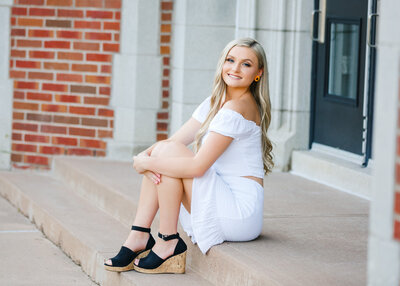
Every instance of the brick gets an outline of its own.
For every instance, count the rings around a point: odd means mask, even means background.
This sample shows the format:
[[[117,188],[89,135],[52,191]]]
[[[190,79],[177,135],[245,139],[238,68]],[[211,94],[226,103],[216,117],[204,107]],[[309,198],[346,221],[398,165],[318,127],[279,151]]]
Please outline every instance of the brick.
[[[107,96],[106,98],[102,97],[86,97],[84,98],[84,102],[85,104],[100,105],[109,105],[109,100],[110,100]]]
[[[161,10],[172,10],[173,8],[173,2],[164,2],[164,0],[161,4]]]
[[[39,148],[39,152],[43,154],[55,155],[56,154],[64,154],[64,148],[60,147],[52,146],[40,146]]]
[[[119,44],[109,43],[103,43],[103,51],[110,52],[119,52],[119,46],[120,46]]]
[[[108,127],[113,128],[114,128],[114,120],[110,120],[110,126]]]
[[[25,79],[26,75],[26,72],[24,71],[10,70],[9,74],[10,78],[19,79]]]
[[[14,0],[14,4],[25,5],[44,5],[44,0],[18,0],[16,1]]]
[[[82,82],[83,80],[83,79],[82,75],[78,74],[57,74],[57,81],[61,81],[76,82]]]
[[[119,39],[120,35],[121,34],[117,33],[115,34],[114,35],[114,41],[119,42]]]
[[[103,127],[107,127],[108,125],[108,120],[104,119],[88,118],[82,118],[82,125],[90,126]]]
[[[90,10],[89,10],[87,11],[86,12],[86,17],[90,18],[107,19],[112,19],[113,17],[113,12],[109,11]]]
[[[56,145],[62,145],[77,146],[78,144],[78,140],[76,138],[66,137],[57,137],[57,136],[52,138],[52,143]]]
[[[44,67],[45,69],[58,70],[69,70],[69,64],[67,63],[48,62],[46,62],[44,63]]]
[[[115,18],[116,20],[120,20],[121,18],[121,12],[120,11],[116,11],[115,14]]]
[[[97,21],[75,21],[74,24],[74,28],[85,29],[101,29],[101,22]]]
[[[112,37],[112,34],[110,33],[92,32],[86,32],[85,35],[85,39],[88,40],[100,40],[111,41]]]
[[[43,19],[27,18],[18,18],[17,21],[18,25],[21,26],[39,27],[42,27],[43,25]]]
[[[395,194],[394,209],[395,213],[400,214],[400,193],[398,192],[396,193]]]
[[[14,66],[14,62],[11,58],[11,60],[9,60],[9,68],[13,68]]]
[[[20,133],[12,133],[11,139],[14,141],[21,141],[22,139],[22,134]]]
[[[169,87],[169,80],[162,80],[162,87]]]
[[[49,133],[62,134],[66,134],[67,132],[67,128],[63,126],[47,125],[42,125],[40,129],[41,132],[44,133]]]
[[[120,29],[120,22],[104,22],[103,25],[103,29],[106,30],[114,30],[119,31]]]
[[[60,38],[77,39],[81,39],[82,37],[82,32],[76,31],[59,30],[58,32],[57,30],[57,37]]]
[[[111,62],[112,61],[112,57],[111,55],[103,54],[96,54],[88,53],[86,56],[86,60],[89,61],[107,62]]]
[[[100,140],[88,139],[80,139],[80,143],[79,146],[82,147],[94,148],[101,149],[105,149],[106,147],[106,142]]]
[[[398,240],[400,240],[400,222],[399,220],[395,220],[394,223],[394,238]]]
[[[32,16],[55,16],[55,9],[40,8],[36,8],[32,7],[29,10],[29,15]]]
[[[69,49],[70,47],[70,42],[66,41],[45,41],[44,44],[45,48],[54,48],[65,49]]]
[[[17,47],[33,47],[35,48],[42,47],[42,41],[36,40],[17,40]]]
[[[94,115],[95,113],[95,108],[85,107],[74,106],[70,106],[69,108],[69,112],[73,114],[90,115]]]
[[[109,75],[112,71],[112,66],[110,65],[102,65],[101,68],[101,73],[109,73]]]
[[[27,15],[27,13],[28,9],[24,7],[12,7],[11,11],[11,15],[16,16]]]
[[[32,100],[49,101],[53,100],[52,99],[52,94],[46,93],[28,92],[27,95],[27,99]]]
[[[168,69],[163,69],[163,76],[168,77],[170,73],[170,70]]]
[[[160,46],[160,54],[163,55],[169,55],[170,53],[170,47],[168,46]]]
[[[16,67],[21,68],[34,68],[39,69],[40,67],[40,62],[32,61],[27,61],[17,60],[16,63]]]
[[[47,0],[47,3],[45,3],[49,6],[72,6],[72,0]]]
[[[14,88],[19,89],[37,89],[39,88],[39,84],[36,82],[32,82],[18,81],[14,81]]]
[[[30,134],[25,134],[24,139],[25,141],[30,142],[48,143],[50,138],[49,136],[40,135]]]
[[[121,0],[105,0],[105,4],[104,6],[105,8],[109,8],[120,9],[121,7]]]
[[[165,109],[169,107],[169,102],[167,101],[163,101],[162,104],[162,108],[166,108]]]
[[[17,25],[16,24],[16,17],[11,17],[10,21],[10,25],[13,26]]]
[[[54,31],[48,30],[44,30],[31,29],[28,33],[29,37],[39,37],[52,38],[54,35]]]
[[[168,119],[169,116],[168,112],[161,112],[157,114],[157,119]]]
[[[111,95],[111,88],[109,87],[100,87],[99,89],[99,93],[102,95]]]
[[[96,87],[92,86],[73,85],[72,85],[71,86],[71,92],[78,93],[84,93],[95,94],[96,92]]]
[[[35,152],[37,151],[37,147],[36,145],[26,144],[12,144],[12,151],[23,152]]]
[[[168,123],[161,122],[157,122],[157,131],[167,131],[168,127]]]
[[[11,156],[11,161],[14,162],[22,162],[22,156],[23,155],[19,154],[12,153]]]
[[[97,65],[81,64],[72,64],[72,71],[89,72],[97,72]]]
[[[63,113],[67,112],[67,106],[63,105],[53,104],[42,104],[41,109],[42,111],[49,112],[63,112]]]
[[[55,53],[50,51],[30,51],[29,53],[29,57],[32,58],[52,59],[54,59],[55,55]]]
[[[103,0],[76,0],[75,5],[77,7],[85,7],[102,8],[103,6]]]
[[[28,113],[27,116],[27,120],[37,121],[44,122],[51,122],[52,118],[51,119],[51,115],[42,114]]]
[[[396,163],[395,168],[395,173],[396,183],[399,184],[400,184],[400,164],[398,163]]]
[[[83,10],[79,10],[63,9],[58,9],[57,11],[57,15],[58,17],[75,18],[81,18],[85,15],[84,14]]]
[[[13,120],[23,120],[24,118],[24,113],[22,112],[13,112]]]
[[[166,134],[159,134],[161,133],[157,134],[157,139],[155,140],[159,141],[168,139],[168,135]]]
[[[102,150],[94,150],[94,156],[99,157],[104,157],[106,156],[106,152]]]
[[[25,36],[26,34],[26,29],[20,28],[13,28],[15,29],[11,29],[11,36]]]
[[[17,57],[24,58],[26,55],[26,51],[22,50],[17,50],[13,49],[12,51],[11,49],[11,57]]]
[[[100,108],[99,110],[98,108],[98,115],[101,116],[112,117],[114,116],[114,112],[113,110]]]
[[[69,155],[86,156],[92,156],[94,155],[93,151],[89,149],[79,148],[68,148],[67,153]]]
[[[83,136],[88,137],[95,137],[96,131],[93,129],[84,128],[70,127],[69,130],[69,135]]]
[[[74,124],[79,124],[80,121],[78,117],[64,116],[58,115],[54,115],[53,120],[56,123]]]
[[[165,66],[169,66],[170,64],[170,58],[168,57],[163,57],[163,65]]]
[[[54,91],[65,92],[68,90],[68,86],[63,84],[57,84],[47,83],[43,83],[42,86],[42,90]]]
[[[81,102],[81,98],[80,96],[70,95],[61,94],[57,94],[56,97],[56,101],[59,102],[77,103],[79,103]]]
[[[110,79],[112,79],[108,76],[100,76],[90,75],[86,75],[85,78],[85,82],[89,83],[106,84],[110,84]]]
[[[26,163],[38,165],[47,165],[49,164],[48,157],[39,156],[25,155],[24,158],[24,162]]]
[[[172,19],[172,13],[162,13],[161,18],[162,21],[171,21]]]
[[[82,53],[66,52],[58,52],[58,54],[57,58],[60,59],[71,60],[78,61],[82,61],[83,59],[83,55]]]
[[[38,130],[38,125],[36,124],[24,123],[14,122],[12,126],[13,129],[18,130],[32,131],[37,132]]]
[[[163,43],[170,43],[171,37],[170,35],[161,35],[160,38],[160,42]]]
[[[53,73],[37,72],[29,72],[28,77],[30,79],[38,79],[49,80],[53,80]]]
[[[100,49],[100,45],[99,43],[81,42],[74,42],[73,45],[73,49],[78,50],[84,50],[95,51],[99,51]]]
[[[113,131],[109,130],[98,130],[98,137],[101,138],[113,138]]]
[[[20,91],[14,90],[14,99],[25,99],[25,93],[24,91]]]
[[[56,20],[46,19],[45,27],[57,27],[70,28],[72,25],[70,20]]]

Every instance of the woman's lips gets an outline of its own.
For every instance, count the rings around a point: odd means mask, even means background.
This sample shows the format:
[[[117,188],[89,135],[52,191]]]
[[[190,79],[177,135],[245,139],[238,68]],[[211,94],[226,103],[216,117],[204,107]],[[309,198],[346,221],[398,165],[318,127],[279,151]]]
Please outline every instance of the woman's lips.
[[[228,73],[228,76],[234,79],[241,79],[241,77],[231,74]]]

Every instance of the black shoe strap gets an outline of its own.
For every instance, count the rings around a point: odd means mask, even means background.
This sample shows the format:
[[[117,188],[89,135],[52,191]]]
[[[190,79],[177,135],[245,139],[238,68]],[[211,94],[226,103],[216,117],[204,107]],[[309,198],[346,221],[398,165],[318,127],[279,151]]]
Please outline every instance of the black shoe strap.
[[[158,236],[158,237],[164,240],[164,241],[168,241],[174,239],[178,239],[179,237],[179,233],[168,235],[161,234],[159,231]]]
[[[134,230],[144,232],[150,233],[151,228],[150,230],[150,228],[145,228],[133,225],[131,229]]]

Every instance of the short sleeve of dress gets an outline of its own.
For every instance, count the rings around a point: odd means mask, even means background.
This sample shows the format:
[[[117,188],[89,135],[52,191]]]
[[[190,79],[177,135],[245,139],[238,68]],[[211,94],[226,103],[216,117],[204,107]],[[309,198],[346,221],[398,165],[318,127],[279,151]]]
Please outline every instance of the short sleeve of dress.
[[[192,117],[201,123],[203,123],[205,120],[210,109],[210,106],[211,96],[209,96],[198,106],[194,112],[193,111]]]
[[[225,108],[221,108],[210,123],[208,130],[216,132],[225,136],[228,136],[237,139],[241,137],[249,135],[256,126],[255,122],[250,121],[246,119],[239,113],[233,110]]]

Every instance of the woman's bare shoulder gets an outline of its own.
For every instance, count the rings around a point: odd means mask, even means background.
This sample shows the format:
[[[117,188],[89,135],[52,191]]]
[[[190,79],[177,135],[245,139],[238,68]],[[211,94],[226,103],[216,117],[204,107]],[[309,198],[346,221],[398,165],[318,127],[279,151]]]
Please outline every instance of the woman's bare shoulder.
[[[243,97],[236,99],[230,100],[224,104],[224,108],[230,109],[239,113],[246,119],[249,120],[254,121],[258,124],[259,122],[258,109],[255,102],[251,98],[247,97]]]

